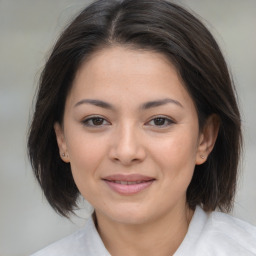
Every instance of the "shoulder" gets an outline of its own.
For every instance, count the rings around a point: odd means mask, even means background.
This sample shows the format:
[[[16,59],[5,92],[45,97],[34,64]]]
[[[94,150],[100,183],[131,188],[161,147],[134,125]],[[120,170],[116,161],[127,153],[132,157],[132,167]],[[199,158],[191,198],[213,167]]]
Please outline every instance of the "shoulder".
[[[206,213],[198,206],[191,221],[188,232],[181,246],[180,251],[178,250],[176,255],[192,255],[189,253],[193,252],[193,255],[230,255],[234,256],[243,255],[256,255],[256,227],[246,222],[221,212],[216,212]]]
[[[241,236],[249,239],[256,239],[256,227],[244,221],[221,212],[212,212],[209,216],[208,221],[208,225],[216,232],[224,234],[227,236],[235,238],[240,238],[241,240]]]
[[[228,253],[231,255],[256,255],[256,227],[255,227],[248,223],[224,213],[218,212],[206,213],[199,207],[200,216],[205,216],[205,222],[200,237],[199,235],[198,243],[203,248],[214,251],[216,255],[223,255],[224,252]]]
[[[48,255],[51,256],[64,255],[62,256],[71,255],[79,255],[81,254],[76,254],[76,251],[81,249],[83,245],[82,241],[86,241],[86,234],[85,230],[81,230],[77,232],[58,241],[37,252],[30,256],[44,256]]]
[[[69,255],[76,256],[80,256],[84,255],[89,256],[95,255],[110,256],[105,248],[103,243],[99,236],[91,217],[87,222],[85,228],[52,244],[45,248],[35,253],[31,256],[71,256]]]

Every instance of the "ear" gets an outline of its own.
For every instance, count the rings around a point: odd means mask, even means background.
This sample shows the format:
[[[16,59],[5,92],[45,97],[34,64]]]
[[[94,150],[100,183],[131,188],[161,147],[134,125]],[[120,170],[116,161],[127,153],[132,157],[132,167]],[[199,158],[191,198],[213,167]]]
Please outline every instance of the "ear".
[[[198,165],[202,164],[206,162],[207,158],[213,149],[218,135],[220,123],[219,115],[214,114],[210,116],[209,116],[205,123],[205,124],[201,133],[200,132],[198,148],[196,158],[196,164]]]
[[[60,156],[63,161],[67,163],[69,163],[69,156],[67,150],[67,146],[63,130],[61,126],[57,121],[54,125],[54,128],[56,136],[57,142],[59,149]]]

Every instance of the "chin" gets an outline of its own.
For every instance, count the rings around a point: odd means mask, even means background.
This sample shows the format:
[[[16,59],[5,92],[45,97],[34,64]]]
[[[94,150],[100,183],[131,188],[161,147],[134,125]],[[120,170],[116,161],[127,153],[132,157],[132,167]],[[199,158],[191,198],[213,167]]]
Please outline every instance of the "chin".
[[[152,219],[153,219],[153,216],[149,215],[150,212],[152,212],[152,209],[151,211],[147,209],[143,209],[140,207],[123,207],[121,208],[115,209],[117,208],[112,208],[110,212],[104,214],[112,221],[122,224],[133,225],[145,224]]]
[[[119,216],[121,215],[119,215],[114,217],[112,220],[121,224],[132,225],[139,225],[147,223],[148,219],[148,216],[137,215],[133,215],[126,214],[126,215]]]

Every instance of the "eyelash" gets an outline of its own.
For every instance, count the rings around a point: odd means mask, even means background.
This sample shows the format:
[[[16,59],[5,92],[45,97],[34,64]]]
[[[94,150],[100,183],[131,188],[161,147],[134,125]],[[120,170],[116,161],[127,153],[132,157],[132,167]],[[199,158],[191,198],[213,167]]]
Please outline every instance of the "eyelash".
[[[83,125],[87,126],[88,127],[101,127],[106,125],[110,125],[112,124],[103,117],[101,116],[91,116],[82,121]],[[146,121],[146,125],[159,127],[160,128],[164,128],[169,126],[175,123],[173,120],[164,116],[157,116],[151,119],[147,122]],[[165,123],[158,125],[155,122],[158,122],[158,121],[163,122]],[[93,123],[95,122],[100,122],[97,124]],[[154,122],[154,123],[155,124],[149,124],[152,122]],[[103,123],[106,122],[105,124]]]
[[[100,127],[106,125],[106,124],[102,124],[105,122],[107,122],[107,126],[108,125],[110,125],[110,121],[109,123],[104,117],[98,116],[90,116],[92,117],[86,118],[86,119],[82,121],[83,125],[90,127]],[[102,121],[103,123],[101,123],[97,125],[98,124],[93,123],[94,121],[99,122],[97,121]]]
[[[157,116],[151,119],[145,124],[150,124],[152,122],[160,121],[164,121],[164,123],[159,125],[155,125],[157,124],[155,123],[149,126],[154,126],[158,127],[163,128],[167,127],[175,123],[173,120],[167,117],[163,116]]]

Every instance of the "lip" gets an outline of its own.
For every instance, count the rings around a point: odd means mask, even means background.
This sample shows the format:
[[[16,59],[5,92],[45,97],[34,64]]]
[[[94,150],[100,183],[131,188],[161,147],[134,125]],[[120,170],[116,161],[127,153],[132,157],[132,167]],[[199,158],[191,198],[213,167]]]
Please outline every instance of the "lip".
[[[138,174],[131,174],[127,175],[119,174],[114,174],[116,175],[112,175],[104,177],[103,180],[112,190],[122,195],[131,195],[136,194],[142,191],[151,186],[151,185],[155,180],[155,178]]]

